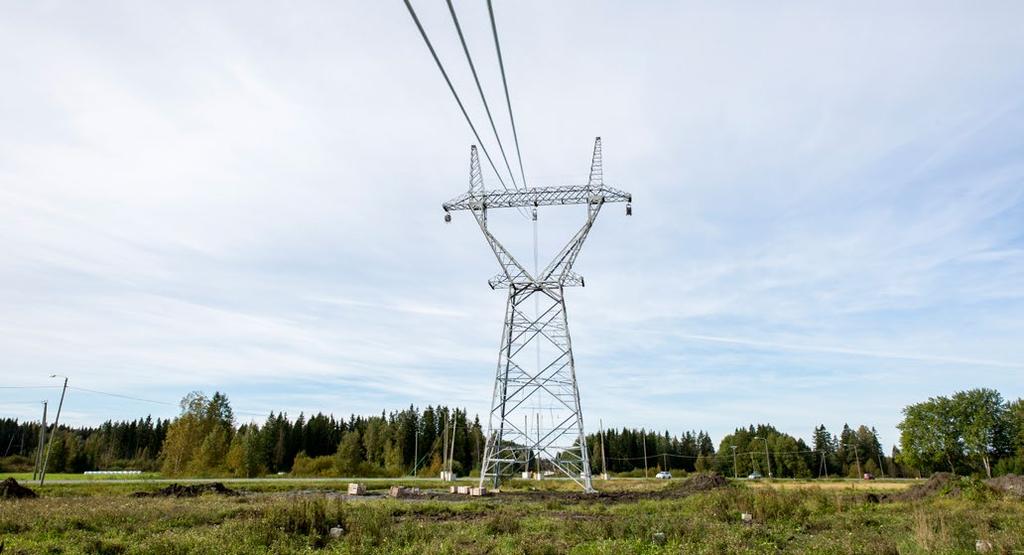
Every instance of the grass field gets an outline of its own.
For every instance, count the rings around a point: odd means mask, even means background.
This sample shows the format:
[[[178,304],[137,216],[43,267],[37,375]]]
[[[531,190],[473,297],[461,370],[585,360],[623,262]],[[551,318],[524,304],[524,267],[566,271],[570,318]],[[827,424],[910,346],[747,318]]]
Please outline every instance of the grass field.
[[[915,501],[877,502],[879,496],[910,485],[906,482],[738,482],[710,491],[688,493],[684,481],[618,480],[597,483],[602,495],[588,497],[575,492],[568,482],[514,482],[499,494],[484,498],[467,498],[438,493],[431,498],[387,499],[379,490],[402,480],[366,482],[374,495],[348,500],[342,493],[342,482],[272,480],[229,483],[243,494],[236,496],[203,495],[195,498],[131,497],[132,491],[155,491],[166,484],[84,480],[40,487],[38,499],[0,501],[0,531],[5,555],[12,553],[315,553],[783,553],[974,553],[976,540],[990,541],[994,553],[1024,553],[1024,502],[982,490],[968,490],[957,497],[938,495]],[[439,481],[415,481],[416,487],[442,489]],[[332,539],[329,530],[339,525],[345,532]],[[753,515],[750,524],[741,521],[741,512]]]

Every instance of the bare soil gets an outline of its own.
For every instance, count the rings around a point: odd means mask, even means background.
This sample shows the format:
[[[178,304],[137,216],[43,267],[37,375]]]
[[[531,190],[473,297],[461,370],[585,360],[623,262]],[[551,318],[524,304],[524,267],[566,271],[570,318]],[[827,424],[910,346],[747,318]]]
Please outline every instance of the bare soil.
[[[217,482],[212,483],[189,485],[172,484],[154,492],[134,492],[131,497],[196,497],[206,493],[229,496],[234,496],[241,495],[237,491],[226,487],[223,483]]]
[[[933,474],[925,483],[921,484],[915,485],[902,492],[890,495],[883,496],[882,500],[890,502],[897,501],[913,501],[920,500],[938,495],[943,492],[954,478],[951,473],[943,472],[939,472]]]
[[[34,498],[38,497],[34,491],[19,484],[17,482],[14,478],[8,478],[0,483],[0,499],[13,499]]]

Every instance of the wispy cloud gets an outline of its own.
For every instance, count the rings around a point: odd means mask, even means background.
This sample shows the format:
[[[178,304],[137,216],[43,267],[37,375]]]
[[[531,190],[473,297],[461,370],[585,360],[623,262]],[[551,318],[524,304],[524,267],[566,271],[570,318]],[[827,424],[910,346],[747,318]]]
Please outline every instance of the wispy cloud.
[[[536,185],[585,177],[593,135],[604,136],[606,181],[634,193],[634,218],[605,210],[577,264],[588,285],[567,294],[587,423],[709,429],[717,436],[752,421],[768,421],[803,436],[819,421],[875,424],[892,443],[901,406],[932,395],[983,384],[1020,397],[1024,326],[1024,123],[1021,6],[1007,2],[978,10],[950,5],[921,9],[864,5],[835,14],[834,7],[624,6],[610,2],[564,5],[526,2],[503,15],[506,53],[527,173]],[[505,297],[485,286],[496,265],[470,218],[443,225],[439,203],[465,188],[469,135],[401,6],[284,7],[255,3],[245,13],[212,4],[171,11],[148,6],[18,5],[0,21],[0,282],[0,376],[13,383],[35,383],[57,370],[80,384],[173,403],[189,389],[223,389],[245,410],[370,412],[417,403],[460,403],[481,414],[488,406]],[[87,423],[173,409],[75,392],[67,408],[70,422]],[[472,84],[443,9],[424,8],[421,15],[460,88]],[[554,250],[581,222],[581,211],[541,210],[540,250]],[[494,213],[494,226],[517,252],[529,252],[533,234],[524,220]],[[485,11],[467,4],[463,18],[473,52],[490,52]],[[38,392],[0,391],[0,411],[35,418]],[[497,73],[482,74],[487,92],[501,95]]]

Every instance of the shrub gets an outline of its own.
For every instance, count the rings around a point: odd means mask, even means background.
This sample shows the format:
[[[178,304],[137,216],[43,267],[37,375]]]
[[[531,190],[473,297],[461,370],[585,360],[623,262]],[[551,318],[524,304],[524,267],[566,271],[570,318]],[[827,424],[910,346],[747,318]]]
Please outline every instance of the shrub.
[[[304,452],[300,452],[295,457],[291,472],[295,476],[327,476],[336,475],[334,461],[334,457],[330,456],[323,456],[312,458],[307,456]]]

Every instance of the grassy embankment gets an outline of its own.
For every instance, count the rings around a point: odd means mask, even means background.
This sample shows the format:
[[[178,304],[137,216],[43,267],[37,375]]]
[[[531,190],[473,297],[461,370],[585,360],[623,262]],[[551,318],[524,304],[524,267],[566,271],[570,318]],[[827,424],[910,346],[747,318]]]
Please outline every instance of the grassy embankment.
[[[591,499],[574,493],[567,482],[515,483],[500,495],[481,499],[454,498],[401,500],[375,498],[344,500],[337,494],[344,484],[270,481],[230,484],[247,493],[238,497],[204,496],[196,498],[133,498],[130,491],[155,491],[161,485],[87,481],[41,487],[39,499],[0,501],[0,535],[6,543],[5,555],[12,553],[301,553],[317,551],[344,553],[751,553],[804,552],[827,553],[974,553],[976,539],[990,541],[996,553],[1024,550],[1024,502],[978,490],[954,498],[940,495],[913,502],[874,503],[866,493],[881,494],[906,483],[888,482],[762,483],[753,486],[741,483],[710,491],[681,495],[682,481],[624,480],[596,484],[606,495]],[[336,525],[346,529],[342,538],[331,538],[328,530]],[[751,512],[754,522],[745,525],[739,515]],[[394,482],[369,482],[370,488],[384,488]],[[440,487],[440,482],[417,482],[418,487]]]

